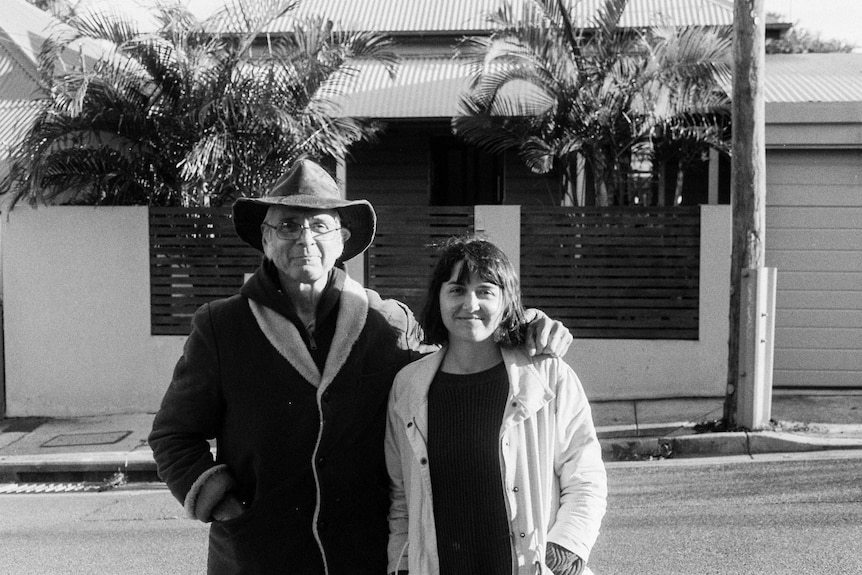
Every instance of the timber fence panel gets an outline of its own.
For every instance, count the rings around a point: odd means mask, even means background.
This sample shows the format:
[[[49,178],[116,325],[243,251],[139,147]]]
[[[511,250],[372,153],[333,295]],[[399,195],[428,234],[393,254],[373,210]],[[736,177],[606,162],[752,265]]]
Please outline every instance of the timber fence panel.
[[[377,229],[374,242],[367,252],[365,285],[376,291],[384,298],[393,298],[405,303],[418,317],[424,304],[427,283],[437,259],[436,250],[444,241],[452,236],[472,233],[474,226],[474,207],[374,206],[378,216]]]
[[[525,305],[541,309],[565,323],[578,338],[698,339],[699,319],[700,214],[698,208],[523,208],[521,216],[521,281]],[[236,237],[228,208],[150,208],[151,328],[152,335],[188,335],[190,317],[201,304],[236,294],[246,275],[259,266],[261,254]],[[378,224],[375,240],[366,255],[366,285],[385,297],[401,300],[418,315],[423,308],[428,278],[435,264],[438,246],[451,236],[474,232],[474,211],[472,207],[433,207],[377,206]]]
[[[151,207],[149,211],[150,253],[151,335],[188,335],[191,317],[198,307],[208,302],[236,294],[244,280],[244,276],[257,268],[261,260],[261,254],[238,238],[234,231],[230,208],[165,208]]]
[[[697,339],[699,326],[700,217],[699,207],[640,208],[630,207],[543,208],[523,207],[521,217],[521,278],[523,298],[526,306],[542,309],[550,316],[564,322],[577,338],[647,339]]]

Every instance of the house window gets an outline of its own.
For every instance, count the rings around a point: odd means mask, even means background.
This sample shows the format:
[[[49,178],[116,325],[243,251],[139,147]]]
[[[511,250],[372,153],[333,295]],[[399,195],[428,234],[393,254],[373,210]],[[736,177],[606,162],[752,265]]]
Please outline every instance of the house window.
[[[455,206],[500,205],[503,200],[503,162],[501,157],[484,152],[453,137],[432,137],[430,152],[430,205],[435,206]]]

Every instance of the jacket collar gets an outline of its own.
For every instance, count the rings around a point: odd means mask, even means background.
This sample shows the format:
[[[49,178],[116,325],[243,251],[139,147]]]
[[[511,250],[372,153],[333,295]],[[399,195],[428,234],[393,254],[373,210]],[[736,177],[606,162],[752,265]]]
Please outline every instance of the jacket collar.
[[[327,387],[341,370],[365,325],[368,312],[368,298],[362,286],[350,278],[345,276],[343,287],[340,294],[335,333],[322,374],[318,369],[294,323],[274,309],[252,299],[247,300],[252,312],[260,328],[271,344],[297,371],[305,379],[321,391]]]
[[[518,422],[530,416],[555,397],[546,379],[534,365],[534,360],[520,349],[502,348],[502,354],[509,381],[509,395],[504,420]],[[445,346],[439,350],[419,360],[410,366],[410,384],[405,386],[393,407],[395,411],[403,420],[408,421],[414,418],[420,410],[424,412],[427,404],[428,391],[433,380],[442,363],[448,348]]]
[[[503,357],[506,364],[510,385],[510,395],[504,416],[504,427],[521,422],[537,412],[547,403],[555,398],[555,394],[551,389],[546,374],[542,374],[536,367],[534,360],[521,349],[511,349],[503,348]]]
[[[442,348],[422,358],[405,368],[410,370],[410,380],[409,385],[405,385],[402,394],[395,400],[394,411],[406,421],[412,419],[416,411],[424,407],[427,403],[428,391],[435,375],[440,367],[447,351],[447,345]]]

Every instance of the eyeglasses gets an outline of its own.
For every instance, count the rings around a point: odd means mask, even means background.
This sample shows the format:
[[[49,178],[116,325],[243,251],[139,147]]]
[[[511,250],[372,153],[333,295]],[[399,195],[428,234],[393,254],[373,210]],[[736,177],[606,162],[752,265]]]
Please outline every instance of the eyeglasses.
[[[322,222],[313,222],[309,225],[305,226],[295,222],[287,221],[274,225],[265,222],[261,225],[274,229],[277,237],[284,240],[298,240],[302,235],[304,230],[309,230],[314,240],[326,241],[334,238],[334,233],[343,228],[339,227],[333,228],[326,223]]]

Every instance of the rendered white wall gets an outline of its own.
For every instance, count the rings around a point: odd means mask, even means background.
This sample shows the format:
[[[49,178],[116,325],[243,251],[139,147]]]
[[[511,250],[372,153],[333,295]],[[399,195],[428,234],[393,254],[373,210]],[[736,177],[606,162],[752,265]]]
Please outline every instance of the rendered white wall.
[[[578,374],[591,400],[649,399],[683,397],[720,397],[724,395],[727,375],[728,324],[731,246],[731,212],[729,206],[702,206],[701,236],[699,340],[695,341],[673,340],[626,340],[576,339],[565,359]]]
[[[7,416],[73,416],[118,413],[153,412],[157,407],[180,353],[184,337],[150,337],[149,320],[149,255],[146,207],[18,207],[11,211],[3,224],[4,292]]]

